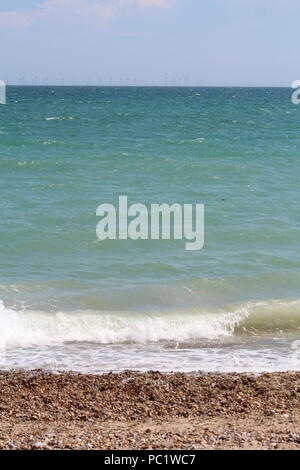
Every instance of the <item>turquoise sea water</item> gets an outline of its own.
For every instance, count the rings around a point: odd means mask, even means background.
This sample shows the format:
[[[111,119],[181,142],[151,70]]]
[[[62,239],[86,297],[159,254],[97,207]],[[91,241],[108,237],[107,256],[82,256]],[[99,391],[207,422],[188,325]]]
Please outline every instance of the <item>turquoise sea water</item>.
[[[278,88],[8,87],[7,105],[0,106],[0,300],[0,367],[38,367],[81,370],[95,372],[128,368],[174,370],[276,370],[300,368],[297,340],[300,332],[299,179],[300,135],[299,131],[300,107],[291,104],[291,90]],[[117,204],[119,195],[127,195],[130,203],[203,203],[205,207],[205,245],[202,251],[189,252],[184,249],[184,242],[171,240],[96,241],[96,207],[103,203]]]

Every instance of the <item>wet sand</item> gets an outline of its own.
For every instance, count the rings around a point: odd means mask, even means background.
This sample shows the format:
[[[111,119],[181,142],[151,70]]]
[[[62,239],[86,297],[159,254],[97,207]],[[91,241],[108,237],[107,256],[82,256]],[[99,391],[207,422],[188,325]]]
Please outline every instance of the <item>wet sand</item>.
[[[241,449],[300,449],[300,372],[272,373],[258,375],[248,374],[163,374],[156,372],[139,373],[127,371],[120,374],[90,375],[67,373],[54,374],[41,371],[0,372],[0,449]]]

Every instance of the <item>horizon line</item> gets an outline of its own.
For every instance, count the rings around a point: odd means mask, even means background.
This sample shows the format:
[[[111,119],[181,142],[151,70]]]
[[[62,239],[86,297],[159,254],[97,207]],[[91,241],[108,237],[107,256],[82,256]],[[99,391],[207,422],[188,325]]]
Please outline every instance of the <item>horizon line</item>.
[[[140,87],[157,88],[285,88],[289,89],[292,86],[284,85],[198,85],[200,84],[190,85],[185,84],[181,85],[152,84],[128,84],[124,85],[120,84],[50,84],[25,84],[9,83],[6,81],[4,81],[7,87],[51,87],[64,88],[68,87],[79,88],[142,88]]]

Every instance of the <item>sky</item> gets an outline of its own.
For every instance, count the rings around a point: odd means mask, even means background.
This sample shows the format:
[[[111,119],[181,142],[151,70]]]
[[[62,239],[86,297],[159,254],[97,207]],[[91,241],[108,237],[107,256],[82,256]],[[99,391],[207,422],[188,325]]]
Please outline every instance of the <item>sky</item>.
[[[300,79],[300,56],[298,45],[300,9],[300,0],[44,0],[0,0],[0,78],[10,84],[91,85],[173,85],[228,86],[290,86],[292,81]]]

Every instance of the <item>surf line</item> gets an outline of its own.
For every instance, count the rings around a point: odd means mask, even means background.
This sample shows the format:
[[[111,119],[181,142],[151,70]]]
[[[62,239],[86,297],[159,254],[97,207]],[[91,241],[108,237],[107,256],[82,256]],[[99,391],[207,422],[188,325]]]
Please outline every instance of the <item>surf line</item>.
[[[97,238],[101,241],[108,240],[172,240],[185,240],[185,250],[190,251],[201,250],[204,246],[204,204],[181,204],[175,203],[171,205],[165,203],[157,204],[151,204],[149,209],[145,204],[137,203],[128,205],[128,196],[119,196],[118,206],[117,208],[112,204],[103,204],[99,205],[96,211],[96,216],[101,217],[96,229]]]

